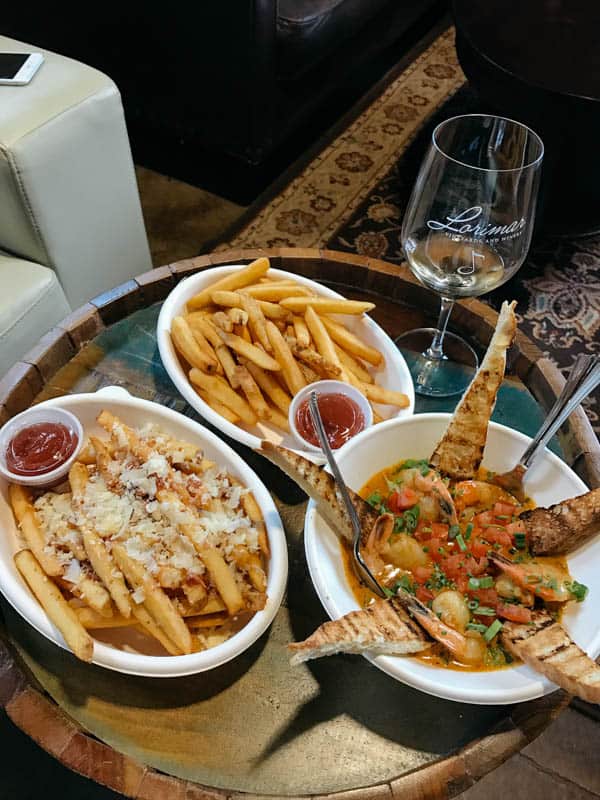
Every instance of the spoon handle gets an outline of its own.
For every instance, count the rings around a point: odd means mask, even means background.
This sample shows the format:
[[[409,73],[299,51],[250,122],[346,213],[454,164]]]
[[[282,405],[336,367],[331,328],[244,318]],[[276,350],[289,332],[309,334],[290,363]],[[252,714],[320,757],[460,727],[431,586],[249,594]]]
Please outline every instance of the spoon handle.
[[[563,389],[549,413],[538,433],[521,457],[520,464],[527,469],[539,451],[543,449],[564,422],[581,402],[600,382],[600,359],[596,356],[580,355],[571,371]]]
[[[353,554],[361,577],[370,589],[381,596],[385,596],[385,593],[362,558],[359,547],[362,531],[357,513],[348,493],[346,485],[334,456],[327,437],[318,405],[317,395],[316,391],[311,391],[309,398],[309,407],[313,423],[321,446],[326,456],[328,463],[350,519],[354,533],[353,544]]]

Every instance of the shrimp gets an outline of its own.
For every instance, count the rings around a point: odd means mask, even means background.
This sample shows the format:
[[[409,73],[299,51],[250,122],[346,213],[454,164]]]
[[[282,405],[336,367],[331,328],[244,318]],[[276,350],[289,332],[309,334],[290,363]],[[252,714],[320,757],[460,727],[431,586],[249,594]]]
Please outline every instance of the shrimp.
[[[417,470],[414,479],[414,488],[426,495],[431,495],[437,500],[437,504],[439,508],[440,516],[446,520],[449,525],[453,525],[458,524],[458,518],[454,502],[448,488],[440,476],[435,470],[432,469],[424,476]]]
[[[394,516],[390,514],[383,514],[378,519],[372,530],[362,551],[363,557],[368,566],[374,574],[387,583],[387,579],[392,577],[396,572],[395,568],[412,571],[416,566],[425,566],[428,561],[428,557],[416,540],[404,533],[394,533]]]
[[[437,641],[444,645],[460,663],[473,666],[483,664],[486,652],[486,644],[481,635],[475,632],[462,633],[444,622],[432,611],[415,597],[401,588],[399,588],[396,596],[411,616]]]
[[[504,556],[490,552],[488,555],[489,559],[520,587],[528,592],[532,592],[546,602],[565,602],[571,599],[572,595],[564,585],[570,581],[570,576],[562,569],[554,565],[536,562],[522,563],[514,563]]]
[[[456,483],[454,487],[454,501],[457,512],[461,512],[468,508],[472,508],[484,510],[492,507],[495,503],[500,502],[512,505],[515,505],[515,511],[519,510],[515,498],[499,486],[484,481],[476,480],[467,480]]]
[[[389,539],[393,532],[394,524],[394,515],[390,513],[385,513],[378,517],[370,532],[364,545],[361,549],[361,553],[368,567],[374,575],[380,575],[384,570],[385,564],[380,554],[383,543]]]

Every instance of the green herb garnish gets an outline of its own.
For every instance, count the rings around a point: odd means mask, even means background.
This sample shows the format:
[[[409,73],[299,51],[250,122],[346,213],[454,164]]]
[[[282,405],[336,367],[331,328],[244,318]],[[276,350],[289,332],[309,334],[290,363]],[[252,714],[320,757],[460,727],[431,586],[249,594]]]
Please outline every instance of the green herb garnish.
[[[486,629],[487,631],[487,627],[483,624],[477,623],[470,623],[472,622],[468,623],[466,627],[468,630],[472,630],[476,631],[480,633],[485,633]]]
[[[471,577],[469,578],[468,587],[469,589],[474,590],[487,588],[491,588],[495,582],[491,576],[485,576],[479,578]]]
[[[515,547],[520,550],[526,549],[526,534],[522,532],[518,532],[514,534]]]
[[[586,585],[582,584],[575,580],[571,582],[565,582],[564,586],[570,594],[572,594],[577,602],[582,602],[587,595],[589,590]]]
[[[487,629],[483,635],[486,642],[490,642],[497,633],[502,629],[503,625],[501,621],[496,618]]]
[[[451,540],[455,539],[459,534],[460,536],[460,529],[459,525],[455,524],[455,525],[450,526],[448,533],[448,539]]]
[[[465,530],[464,537],[464,538],[467,542],[470,538],[474,527],[472,523],[468,523]]]
[[[478,615],[491,616],[495,616],[496,613],[494,609],[490,607],[483,606],[479,606],[477,609],[476,614]]]
[[[463,552],[467,550],[467,546],[463,538],[462,534],[459,533],[456,537],[456,542],[458,545],[461,551],[463,551]]]

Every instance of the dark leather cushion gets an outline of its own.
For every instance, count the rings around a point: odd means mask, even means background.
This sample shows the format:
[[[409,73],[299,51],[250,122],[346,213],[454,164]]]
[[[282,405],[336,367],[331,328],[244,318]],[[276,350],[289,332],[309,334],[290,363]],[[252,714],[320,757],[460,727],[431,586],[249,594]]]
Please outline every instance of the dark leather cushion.
[[[384,7],[389,4],[390,0],[279,0],[277,12],[277,29],[278,75],[288,79],[293,79],[308,71],[361,28]]]

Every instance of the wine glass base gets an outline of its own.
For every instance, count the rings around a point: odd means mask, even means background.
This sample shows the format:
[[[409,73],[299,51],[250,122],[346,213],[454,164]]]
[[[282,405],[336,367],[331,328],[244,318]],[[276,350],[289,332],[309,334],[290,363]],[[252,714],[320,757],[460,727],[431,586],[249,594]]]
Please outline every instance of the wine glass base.
[[[409,331],[396,338],[395,342],[405,359],[413,379],[416,394],[434,397],[447,397],[463,393],[473,378],[478,367],[478,358],[474,350],[464,339],[450,332],[445,333],[443,341],[444,355],[442,359],[432,359],[427,356],[427,350],[431,344],[436,331],[432,328],[422,328]]]

